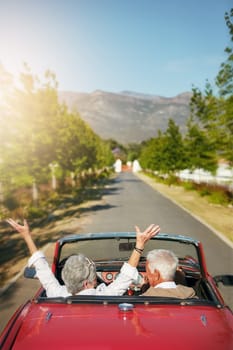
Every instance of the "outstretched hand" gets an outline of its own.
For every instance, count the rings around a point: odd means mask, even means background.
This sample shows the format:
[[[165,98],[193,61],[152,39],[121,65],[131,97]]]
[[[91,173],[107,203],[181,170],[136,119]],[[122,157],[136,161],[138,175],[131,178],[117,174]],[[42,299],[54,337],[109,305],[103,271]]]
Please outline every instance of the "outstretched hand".
[[[136,232],[136,242],[137,248],[143,249],[146,242],[154,236],[155,236],[160,232],[160,228],[158,225],[152,224],[151,225],[147,227],[145,231],[141,232],[138,226],[135,226]]]
[[[24,239],[28,237],[29,234],[30,236],[30,231],[29,226],[26,220],[24,218],[24,224],[22,225],[19,224],[14,220],[10,218],[10,219],[5,220],[15,229],[15,230],[19,232]]]
[[[31,236],[29,226],[26,220],[24,218],[23,225],[18,224],[16,221],[10,218],[6,220],[16,231],[20,233],[21,236],[25,241],[31,254],[33,254],[36,250],[37,252],[37,248]]]
[[[151,225],[147,227],[145,231],[141,232],[138,226],[135,226],[136,232],[136,245],[132,252],[128,262],[131,266],[136,267],[137,267],[138,263],[139,263],[140,257],[145,245],[145,243],[160,232],[160,228],[158,225],[152,224]]]

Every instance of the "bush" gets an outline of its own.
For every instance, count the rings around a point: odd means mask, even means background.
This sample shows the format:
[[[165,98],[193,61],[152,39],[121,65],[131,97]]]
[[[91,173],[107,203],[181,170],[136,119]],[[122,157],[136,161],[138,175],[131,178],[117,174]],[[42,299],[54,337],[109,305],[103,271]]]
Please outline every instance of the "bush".
[[[229,200],[227,195],[223,192],[215,192],[211,193],[208,197],[208,201],[214,204],[224,205],[228,204]]]
[[[169,185],[169,186],[174,185],[179,185],[180,183],[180,182],[177,176],[173,175],[169,175],[167,179],[166,178],[165,183]]]
[[[19,207],[19,202],[15,196],[13,195],[9,195],[4,199],[3,204],[9,211],[13,211]]]
[[[190,191],[196,190],[195,189],[195,184],[193,182],[187,181],[185,182],[183,182],[182,186],[183,186],[185,190]]]
[[[211,195],[211,191],[207,188],[204,188],[198,191],[200,195],[201,197],[202,195],[202,197]]]
[[[46,210],[32,206],[28,208],[27,215],[28,219],[31,219],[40,218],[46,215],[47,215],[47,214]]]

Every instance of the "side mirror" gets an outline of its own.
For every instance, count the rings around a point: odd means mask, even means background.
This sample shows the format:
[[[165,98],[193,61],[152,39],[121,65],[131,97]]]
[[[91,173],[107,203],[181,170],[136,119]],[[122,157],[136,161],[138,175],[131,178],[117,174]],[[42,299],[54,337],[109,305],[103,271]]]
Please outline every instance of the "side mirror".
[[[221,283],[225,286],[233,286],[233,275],[218,275],[213,278],[216,284],[219,285],[217,284]]]
[[[36,275],[36,271],[34,267],[26,267],[24,270],[24,277],[27,278],[32,279],[37,278]]]

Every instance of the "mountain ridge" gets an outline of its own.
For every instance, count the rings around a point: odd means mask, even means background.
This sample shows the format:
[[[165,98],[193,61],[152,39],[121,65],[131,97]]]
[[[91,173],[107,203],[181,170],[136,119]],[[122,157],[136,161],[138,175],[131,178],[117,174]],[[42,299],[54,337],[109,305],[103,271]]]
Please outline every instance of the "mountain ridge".
[[[173,119],[180,128],[182,134],[186,129],[186,123],[190,113],[189,103],[192,95],[191,92],[185,92],[173,97],[165,97],[157,95],[152,95],[129,91],[122,91],[118,93],[96,90],[90,93],[67,91],[61,91],[58,93],[59,101],[66,104],[70,111],[77,111],[85,122],[103,139],[113,139],[122,144],[139,143],[153,137],[157,136],[158,130],[166,131],[169,119]]]

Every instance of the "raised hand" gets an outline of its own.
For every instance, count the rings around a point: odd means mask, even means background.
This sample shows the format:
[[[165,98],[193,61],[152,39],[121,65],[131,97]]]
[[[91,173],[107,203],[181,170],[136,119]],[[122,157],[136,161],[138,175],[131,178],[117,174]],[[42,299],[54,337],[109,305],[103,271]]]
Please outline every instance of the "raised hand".
[[[29,226],[26,220],[24,218],[24,225],[21,225],[19,224],[14,220],[10,218],[10,219],[5,220],[15,229],[15,230],[19,232],[24,239],[28,237],[29,234],[30,236],[30,231]]]
[[[138,226],[135,226],[136,232],[136,247],[140,249],[143,249],[146,242],[150,239],[155,236],[160,232],[160,228],[158,225],[152,224],[151,225],[147,227],[145,231],[141,232],[141,231]]]
[[[138,264],[146,242],[151,238],[156,235],[160,232],[160,228],[158,225],[152,224],[151,225],[147,227],[145,231],[141,232],[138,226],[135,226],[136,232],[136,245],[133,251],[132,252],[128,262],[131,266],[136,267],[137,267]]]
[[[6,220],[16,231],[20,233],[21,236],[25,241],[31,254],[33,254],[36,250],[37,252],[37,248],[31,236],[29,226],[26,220],[24,218],[24,224],[22,225],[19,224],[14,220],[10,218]]]

